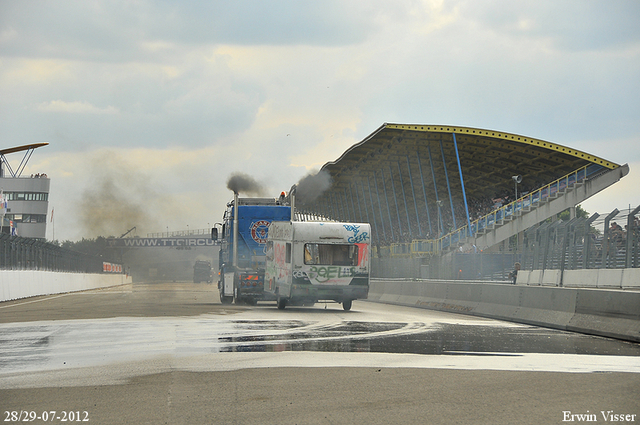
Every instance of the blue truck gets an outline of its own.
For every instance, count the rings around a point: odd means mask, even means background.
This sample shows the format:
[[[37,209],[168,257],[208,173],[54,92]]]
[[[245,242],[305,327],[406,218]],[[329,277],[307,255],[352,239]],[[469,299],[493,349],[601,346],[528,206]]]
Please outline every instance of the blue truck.
[[[219,275],[218,288],[220,295],[220,300],[224,305],[233,302],[237,304],[244,303],[254,305],[259,301],[276,299],[264,292],[264,284],[267,236],[272,221],[287,221],[291,219],[291,207],[283,204],[284,195],[279,198],[239,198],[236,194],[233,201],[228,203],[223,218],[221,235],[218,235],[217,229],[213,229],[212,234],[213,239],[221,238],[219,257]]]

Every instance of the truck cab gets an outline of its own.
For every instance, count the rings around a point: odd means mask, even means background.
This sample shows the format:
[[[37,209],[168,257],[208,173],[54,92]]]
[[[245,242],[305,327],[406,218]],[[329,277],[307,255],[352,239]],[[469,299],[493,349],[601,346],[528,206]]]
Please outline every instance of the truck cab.
[[[205,282],[210,283],[212,282],[211,269],[211,263],[208,261],[200,260],[196,260],[194,264],[194,273],[193,282],[196,283]]]
[[[220,270],[218,286],[221,303],[243,303],[254,304],[258,301],[265,300],[276,300],[264,293],[263,287],[264,283],[266,243],[270,225],[275,220],[284,220],[290,218],[291,210],[289,206],[281,205],[276,198],[236,198],[228,204],[223,219],[221,247],[219,255]],[[234,247],[237,251],[236,263],[234,265]],[[238,209],[236,214],[236,199]],[[237,216],[237,226],[234,222]],[[236,235],[234,229],[238,229]]]

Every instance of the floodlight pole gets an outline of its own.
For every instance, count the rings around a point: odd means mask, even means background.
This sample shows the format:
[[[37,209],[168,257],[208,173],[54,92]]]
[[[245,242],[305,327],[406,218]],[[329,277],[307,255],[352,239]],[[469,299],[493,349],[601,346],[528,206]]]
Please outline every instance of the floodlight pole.
[[[443,231],[442,227],[441,218],[440,213],[441,215],[441,207],[444,201],[438,200],[436,202],[438,209],[438,226],[439,232],[438,239],[443,236],[442,235]]]

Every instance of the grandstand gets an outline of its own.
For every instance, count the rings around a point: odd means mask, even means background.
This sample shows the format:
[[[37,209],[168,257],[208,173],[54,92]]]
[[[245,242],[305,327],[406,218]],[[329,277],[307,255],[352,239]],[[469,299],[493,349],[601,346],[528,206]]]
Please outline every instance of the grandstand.
[[[567,209],[574,211],[576,205],[628,175],[628,167],[572,148],[534,138],[497,131],[457,126],[395,124],[385,123],[362,141],[349,148],[340,158],[323,166],[321,171],[330,174],[331,186],[323,194],[312,200],[301,201],[295,206],[304,214],[346,221],[370,222],[372,226],[373,241],[378,253],[398,257],[416,257],[474,250],[490,250],[517,234],[523,237],[524,231]]]

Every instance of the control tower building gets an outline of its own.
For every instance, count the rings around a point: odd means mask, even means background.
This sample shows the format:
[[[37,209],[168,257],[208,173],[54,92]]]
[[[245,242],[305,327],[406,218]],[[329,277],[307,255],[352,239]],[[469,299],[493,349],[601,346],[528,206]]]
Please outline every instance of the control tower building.
[[[46,226],[48,210],[48,200],[50,185],[50,180],[46,174],[41,173],[24,176],[22,174],[33,152],[36,148],[48,145],[46,142],[38,143],[0,150],[0,216],[2,224],[1,232],[29,238],[46,239]],[[24,152],[23,159],[14,171],[5,155]]]

